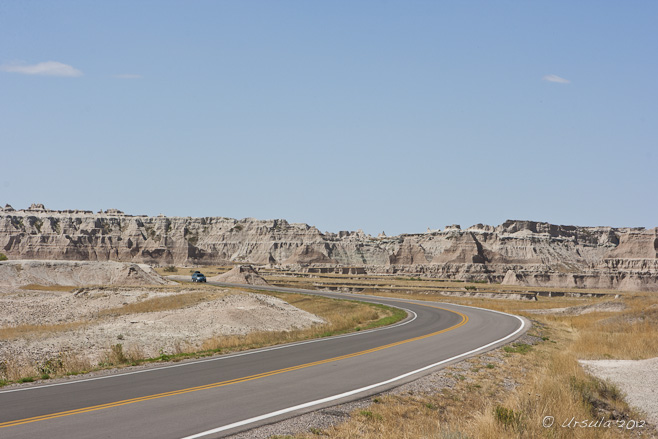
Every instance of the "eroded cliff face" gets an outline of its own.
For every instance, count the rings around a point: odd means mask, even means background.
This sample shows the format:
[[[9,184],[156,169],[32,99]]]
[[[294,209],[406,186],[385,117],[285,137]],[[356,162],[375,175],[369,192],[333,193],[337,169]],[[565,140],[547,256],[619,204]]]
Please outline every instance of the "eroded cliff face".
[[[530,221],[508,221],[496,227],[479,224],[464,230],[455,225],[421,234],[372,237],[361,232],[322,233],[314,227],[304,224],[291,224],[284,220],[235,219],[216,217],[201,218],[129,216],[115,209],[95,214],[87,211],[51,211],[38,204],[29,209],[16,211],[10,208],[0,209],[0,250],[11,259],[39,259],[117,261],[157,264],[220,264],[228,262],[293,266],[297,267],[326,265],[361,266],[369,272],[421,274],[456,279],[493,281],[514,284],[622,288],[631,285],[644,290],[658,290],[658,229],[562,226]]]
[[[111,260],[158,264],[218,264],[230,261],[241,261],[262,264],[283,262],[306,244],[322,244],[322,234],[315,228],[302,224],[289,224],[284,220],[259,221],[251,219],[237,220],[226,218],[178,218],[133,216],[110,214],[72,214],[56,212],[16,211],[12,212],[0,212],[0,250],[12,259],[55,259],[100,261]],[[316,248],[312,246],[299,257],[308,257]]]

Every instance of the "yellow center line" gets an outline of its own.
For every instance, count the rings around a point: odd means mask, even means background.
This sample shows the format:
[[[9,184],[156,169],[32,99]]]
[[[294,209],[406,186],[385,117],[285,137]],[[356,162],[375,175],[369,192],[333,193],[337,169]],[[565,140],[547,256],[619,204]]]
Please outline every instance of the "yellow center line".
[[[438,335],[453,330],[462,326],[468,322],[469,318],[460,312],[426,304],[418,304],[420,305],[439,309],[451,312],[460,315],[462,318],[461,322],[448,328],[428,334],[366,350],[354,353],[309,363],[248,376],[220,382],[168,392],[156,394],[77,409],[0,423],[0,428],[15,426],[35,422],[105,409],[172,396],[216,388],[263,378],[288,372],[360,356]],[[397,300],[401,302],[407,302],[403,300]]]

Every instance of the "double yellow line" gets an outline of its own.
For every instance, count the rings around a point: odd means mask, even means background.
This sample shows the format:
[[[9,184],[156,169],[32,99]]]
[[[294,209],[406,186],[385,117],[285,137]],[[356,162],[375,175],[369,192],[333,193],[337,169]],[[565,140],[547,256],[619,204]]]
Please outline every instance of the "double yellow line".
[[[451,327],[439,331],[409,339],[374,348],[354,353],[328,359],[258,374],[215,383],[168,392],[156,394],[104,404],[66,411],[0,423],[0,428],[9,427],[79,414],[121,406],[151,400],[216,388],[263,378],[319,365],[355,357],[371,353],[427,338],[453,330],[464,325],[468,322],[469,318],[460,312],[430,305],[422,305],[451,312],[459,315],[463,318],[459,323]]]

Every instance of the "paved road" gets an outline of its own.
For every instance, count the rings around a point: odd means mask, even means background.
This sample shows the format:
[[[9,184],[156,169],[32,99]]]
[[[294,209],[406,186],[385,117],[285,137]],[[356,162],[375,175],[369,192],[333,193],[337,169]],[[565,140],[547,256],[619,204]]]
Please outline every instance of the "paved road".
[[[396,325],[347,335],[285,345],[95,378],[85,378],[28,387],[0,390],[0,438],[113,438],[212,438],[221,437],[323,407],[368,396],[412,380],[445,365],[509,342],[521,336],[528,324],[518,317],[486,310],[447,304],[273,287],[257,287],[264,289],[355,299],[401,307],[408,311],[409,317]]]

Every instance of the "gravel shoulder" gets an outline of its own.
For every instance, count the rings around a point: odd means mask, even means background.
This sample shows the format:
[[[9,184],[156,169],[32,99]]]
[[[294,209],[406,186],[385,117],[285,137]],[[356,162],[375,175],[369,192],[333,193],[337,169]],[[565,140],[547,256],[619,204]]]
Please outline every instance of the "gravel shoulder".
[[[654,425],[658,424],[658,357],[644,360],[581,360],[580,363],[591,373],[600,379],[609,380],[618,386],[626,395],[626,399],[629,404],[646,413],[646,420]]]

